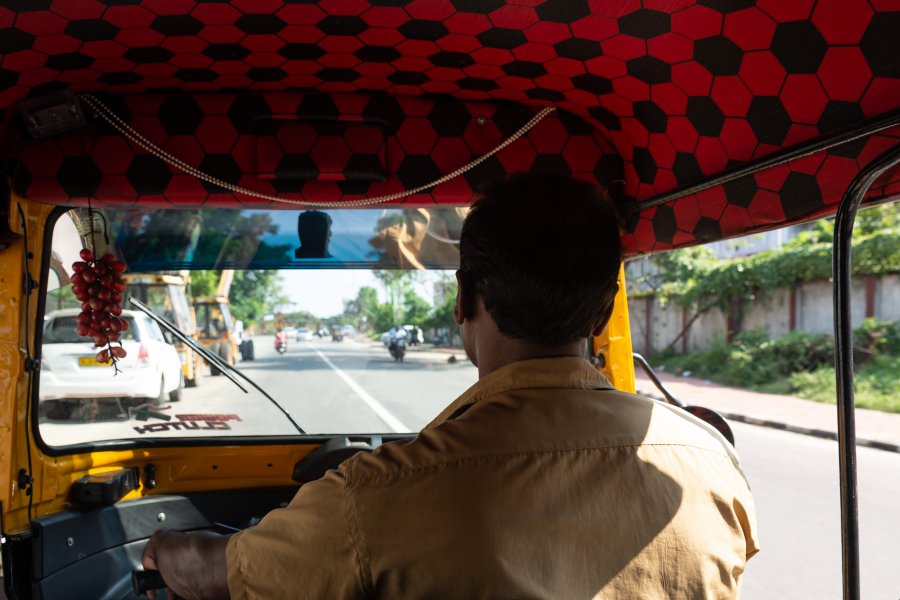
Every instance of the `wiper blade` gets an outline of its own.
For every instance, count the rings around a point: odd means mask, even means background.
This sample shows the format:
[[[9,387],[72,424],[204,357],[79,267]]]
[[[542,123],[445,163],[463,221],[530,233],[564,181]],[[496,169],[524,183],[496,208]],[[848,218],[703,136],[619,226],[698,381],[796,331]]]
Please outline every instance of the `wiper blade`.
[[[306,434],[305,430],[297,424],[288,411],[254,381],[232,365],[225,361],[198,342],[184,333],[173,324],[154,312],[150,307],[133,297],[129,297],[129,302],[143,312],[185,344],[198,353],[211,364],[216,367],[244,393],[248,393],[235,376],[236,375],[243,379],[257,390],[272,403],[275,407],[279,409],[300,434]]]
[[[211,364],[215,365],[221,371],[240,389],[245,393],[249,393],[247,389],[242,385],[230,370],[231,366],[198,342],[180,331],[176,326],[157,314],[148,306],[133,297],[129,297],[129,302],[134,306],[146,314],[163,328],[171,333],[177,338],[198,353]]]

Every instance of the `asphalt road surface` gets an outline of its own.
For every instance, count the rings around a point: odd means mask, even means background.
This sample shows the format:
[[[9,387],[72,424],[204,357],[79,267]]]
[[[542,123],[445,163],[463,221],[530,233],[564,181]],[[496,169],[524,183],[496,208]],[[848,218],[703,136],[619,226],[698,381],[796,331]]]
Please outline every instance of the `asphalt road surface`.
[[[477,380],[477,370],[457,351],[457,362],[448,362],[452,353],[411,347],[402,363],[395,362],[381,343],[353,341],[333,342],[328,338],[307,343],[290,340],[285,355],[274,351],[274,336],[256,336],[254,340],[256,359],[237,363],[238,368],[279,402],[307,433],[413,433],[422,428],[448,404]],[[157,412],[172,417],[168,422],[153,417],[144,421],[126,417],[127,408],[110,399],[102,401],[91,410],[84,402],[70,418],[55,418],[51,411],[39,428],[45,440],[52,445],[117,438],[161,437],[292,434],[297,432],[277,408],[249,386],[250,393],[244,394],[225,377],[212,377],[205,368],[198,387],[184,389],[182,401],[165,405]],[[187,415],[237,416],[226,423],[229,429],[176,429],[171,426]]]
[[[310,342],[290,342],[286,355],[274,353],[272,337],[255,337],[257,360],[237,365],[279,401],[307,431],[315,433],[410,432],[418,430],[477,379],[476,369],[459,353],[452,364],[447,353],[411,348],[404,363],[395,363],[382,345],[348,340],[336,344],[327,339]],[[774,598],[841,599],[841,561],[837,442],[735,423],[736,444],[756,500],[762,552],[751,560],[744,581],[744,600],[767,600]],[[242,420],[229,422],[229,431],[169,431],[135,435],[135,428],[163,420],[138,421],[100,415],[99,419],[50,420],[42,424],[42,435],[52,443],[63,444],[93,436],[98,439],[145,435],[201,435],[291,433],[293,429],[280,413],[258,394],[242,394],[226,378],[206,376],[198,388],[185,390],[183,400],[160,411],[172,414],[234,414]],[[863,598],[900,600],[900,455],[862,447],[858,451],[862,578]]]
[[[837,442],[733,422],[737,447],[756,502],[762,551],[749,562],[744,582],[743,600],[766,600],[776,598],[842,599],[841,577],[840,510]],[[867,599],[900,600],[900,476],[900,454],[862,447],[857,449],[860,535],[861,597]]]

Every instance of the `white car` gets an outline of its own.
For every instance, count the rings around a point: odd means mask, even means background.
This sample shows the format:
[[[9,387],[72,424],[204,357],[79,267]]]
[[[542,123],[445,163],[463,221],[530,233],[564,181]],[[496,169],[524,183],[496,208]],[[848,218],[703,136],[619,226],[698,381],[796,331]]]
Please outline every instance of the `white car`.
[[[167,343],[158,325],[143,313],[135,311],[123,311],[121,316],[128,321],[129,327],[121,340],[128,355],[118,362],[120,372],[116,374],[112,364],[97,363],[95,356],[100,351],[90,339],[79,336],[76,331],[79,309],[65,309],[49,313],[45,318],[40,375],[40,400],[92,398],[135,398],[146,399],[154,405],[162,405],[168,400],[179,401],[184,384],[181,359],[174,346]]]
[[[306,328],[298,328],[296,334],[296,341],[300,342],[301,341],[312,341],[313,337],[313,333],[310,329]]]

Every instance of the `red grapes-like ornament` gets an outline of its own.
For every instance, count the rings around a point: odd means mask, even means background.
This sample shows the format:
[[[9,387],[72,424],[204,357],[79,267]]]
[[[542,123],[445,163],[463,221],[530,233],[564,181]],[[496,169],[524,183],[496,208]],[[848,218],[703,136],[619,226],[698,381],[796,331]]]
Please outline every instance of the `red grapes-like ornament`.
[[[76,298],[82,302],[82,311],[77,318],[77,332],[80,336],[92,338],[98,348],[105,347],[96,356],[96,360],[101,363],[112,362],[118,373],[117,361],[127,355],[120,338],[128,328],[128,321],[120,316],[122,312],[121,304],[125,285],[122,275],[125,269],[125,263],[117,259],[111,254],[105,254],[97,260],[90,249],[84,248],[80,253],[81,260],[72,264],[73,274],[71,278],[72,290]],[[118,342],[117,347],[112,344]]]

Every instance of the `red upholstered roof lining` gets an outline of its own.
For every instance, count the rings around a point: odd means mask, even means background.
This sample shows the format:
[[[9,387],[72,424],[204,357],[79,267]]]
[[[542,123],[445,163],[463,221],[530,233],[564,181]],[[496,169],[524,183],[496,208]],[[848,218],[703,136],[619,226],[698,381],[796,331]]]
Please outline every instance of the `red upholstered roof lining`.
[[[614,149],[616,155],[586,157],[583,151],[537,153],[546,165],[565,163],[568,171],[580,173],[621,165],[627,202],[644,200],[898,107],[900,100],[900,62],[896,61],[900,11],[892,0],[623,0],[616,2],[577,0],[324,0],[316,4],[295,4],[272,0],[236,0],[230,3],[181,0],[7,0],[0,9],[0,109],[11,109],[22,97],[62,86],[115,95],[182,92],[219,95],[234,90],[253,93],[310,90],[338,94],[383,93],[397,98],[432,95],[493,104],[501,100],[533,107],[552,105],[585,119],[600,135],[576,134],[601,150]],[[897,136],[891,133],[802,162],[757,176],[630,217],[626,243],[630,252],[643,252],[762,229],[830,212],[845,184],[876,148]],[[24,161],[29,194],[38,194],[48,168]],[[205,200],[186,191],[204,187],[187,181],[175,202]],[[434,201],[458,202],[466,193],[435,191]],[[192,134],[202,148],[222,137],[219,132]],[[97,185],[111,186],[118,174],[101,172]],[[407,156],[429,155],[404,151],[392,157],[398,167]],[[122,201],[134,201],[125,184],[118,187]],[[894,192],[892,176],[875,193]],[[86,145],[115,143],[99,137]],[[166,198],[164,189],[146,199]],[[541,127],[559,126],[557,117]]]
[[[252,95],[225,94],[188,96],[138,95],[107,99],[111,109],[163,150],[201,170],[230,183],[287,199],[340,201],[389,195],[430,183],[494,149],[536,114],[534,108],[508,103],[466,103],[450,98],[395,97],[346,94],[263,93]],[[219,187],[172,169],[157,158],[129,143],[121,134],[101,121],[89,129],[62,137],[30,141],[20,155],[23,167],[14,186],[30,198],[51,203],[63,199],[84,204],[89,196],[100,204],[198,205],[219,206],[280,204],[228,192]],[[401,201],[408,206],[470,203],[481,183],[502,179],[506,174],[526,170],[569,173],[580,178],[609,181],[621,175],[621,164],[609,142],[583,120],[565,113],[551,113],[524,136],[464,175],[437,186],[431,192],[413,195]],[[281,170],[316,169],[343,159],[347,172],[356,172],[356,165],[384,156],[386,176],[383,181],[353,181],[328,175],[326,179],[271,179],[266,166],[259,177],[258,144],[261,138],[282,148]],[[385,133],[384,146],[365,147],[366,139],[357,143],[357,152],[350,151],[354,140],[332,135],[335,125],[351,122],[382,128]],[[281,123],[297,124],[298,120],[308,125],[304,139],[282,136],[271,128]]]

